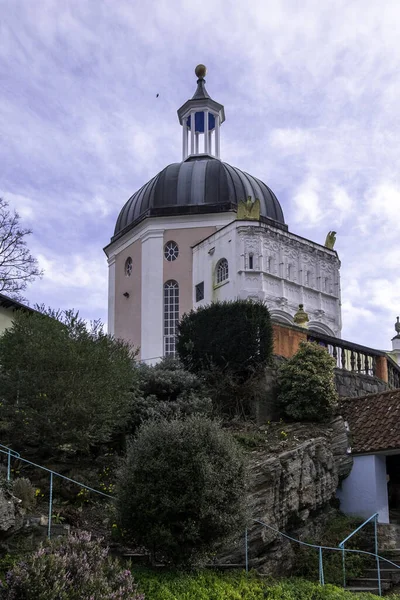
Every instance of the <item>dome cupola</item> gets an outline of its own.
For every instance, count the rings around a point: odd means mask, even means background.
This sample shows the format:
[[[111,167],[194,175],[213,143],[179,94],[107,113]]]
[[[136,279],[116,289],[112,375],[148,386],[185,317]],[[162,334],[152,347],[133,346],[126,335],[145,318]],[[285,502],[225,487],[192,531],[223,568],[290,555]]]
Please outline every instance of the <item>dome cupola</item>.
[[[195,71],[197,78],[197,88],[192,98],[185,102],[178,111],[179,120],[183,130],[183,162],[170,164],[166,167],[130,197],[122,209],[118,217],[112,242],[123,235],[147,217],[156,217],[219,213],[224,212],[236,212],[238,203],[249,198],[260,201],[260,218],[270,219],[277,225],[286,229],[283,213],[279,201],[273,192],[265,183],[253,176],[220,160],[220,127],[225,119],[224,107],[210,98],[205,86],[206,66],[198,65]]]
[[[193,97],[183,104],[178,110],[178,115],[179,121],[182,126],[182,159],[185,160],[190,156],[201,154],[205,154],[219,158],[220,154],[220,126],[225,120],[224,106],[211,99],[205,87],[205,83],[206,67],[200,63],[195,69],[195,73],[197,77],[197,88]]]

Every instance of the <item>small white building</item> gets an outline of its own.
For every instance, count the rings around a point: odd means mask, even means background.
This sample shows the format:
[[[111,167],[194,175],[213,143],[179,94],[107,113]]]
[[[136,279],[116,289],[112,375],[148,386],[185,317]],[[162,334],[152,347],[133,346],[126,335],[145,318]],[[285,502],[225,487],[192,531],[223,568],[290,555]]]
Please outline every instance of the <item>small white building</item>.
[[[7,329],[11,327],[13,320],[15,310],[21,310],[29,312],[33,312],[35,310],[7,296],[0,294],[0,335]]]
[[[286,323],[291,323],[300,303],[309,316],[309,328],[335,337],[341,337],[340,261],[335,251],[289,232],[280,203],[270,188],[259,179],[220,160],[220,128],[225,119],[224,107],[210,98],[205,86],[205,66],[196,67],[197,88],[193,97],[178,110],[178,117],[182,130],[182,161],[170,164],[132,195],[123,207],[118,217],[114,234],[105,249],[109,268],[108,331],[139,348],[141,361],[155,362],[163,356],[175,354],[175,327],[183,314],[200,305],[216,300],[231,300],[239,298],[258,298],[266,302],[274,319]]]
[[[400,390],[396,389],[376,394],[355,398],[349,398],[342,401],[341,413],[348,423],[352,440],[353,466],[351,473],[342,483],[337,495],[341,503],[341,510],[346,514],[359,516],[367,518],[378,512],[378,523],[399,522],[400,516]]]

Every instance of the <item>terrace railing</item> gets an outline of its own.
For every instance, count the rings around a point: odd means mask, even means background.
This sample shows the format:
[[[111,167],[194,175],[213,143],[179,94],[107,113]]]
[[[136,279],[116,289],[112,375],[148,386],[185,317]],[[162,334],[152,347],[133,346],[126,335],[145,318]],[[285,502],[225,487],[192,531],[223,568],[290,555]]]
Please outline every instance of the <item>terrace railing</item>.
[[[388,378],[388,384],[391,389],[395,389],[400,388],[400,368],[398,364],[394,360],[388,356],[387,358]]]
[[[384,351],[378,350],[360,345],[344,340],[328,336],[317,332],[309,331],[307,335],[308,341],[315,342],[327,348],[329,352],[336,362],[337,368],[360,374],[379,377],[388,383],[389,387],[393,389],[400,387],[400,366],[391,359]]]

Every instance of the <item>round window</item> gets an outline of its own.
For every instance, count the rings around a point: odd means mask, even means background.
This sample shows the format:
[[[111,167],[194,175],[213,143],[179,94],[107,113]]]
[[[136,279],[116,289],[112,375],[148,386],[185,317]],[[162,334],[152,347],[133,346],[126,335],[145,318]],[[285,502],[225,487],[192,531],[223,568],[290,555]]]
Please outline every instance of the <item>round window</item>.
[[[129,277],[131,276],[133,267],[132,261],[132,257],[128,257],[125,262],[125,275]]]
[[[164,245],[164,256],[167,261],[173,261],[177,259],[179,254],[179,249],[177,244],[173,241],[170,241]]]

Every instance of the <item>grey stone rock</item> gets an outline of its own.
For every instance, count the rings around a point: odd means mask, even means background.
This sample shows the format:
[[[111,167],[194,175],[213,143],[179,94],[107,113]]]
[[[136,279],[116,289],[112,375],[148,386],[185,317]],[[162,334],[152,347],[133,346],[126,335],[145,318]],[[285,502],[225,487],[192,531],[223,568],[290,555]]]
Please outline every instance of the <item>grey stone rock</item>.
[[[298,546],[281,536],[276,530],[286,533],[297,539],[314,539],[320,534],[328,519],[336,512],[331,506],[340,480],[350,473],[353,458],[347,452],[349,442],[343,419],[337,416],[327,428],[326,438],[322,436],[302,442],[295,448],[276,455],[261,452],[253,453],[250,463],[249,512],[252,519],[248,531],[248,554],[251,566],[266,574],[280,574],[291,571]],[[236,563],[244,563],[244,540],[243,536],[231,548],[220,556],[221,562]],[[266,524],[267,528],[254,519]]]
[[[20,506],[21,502],[8,491],[0,486],[0,537],[4,538],[15,533],[22,528],[23,522],[22,510]]]

